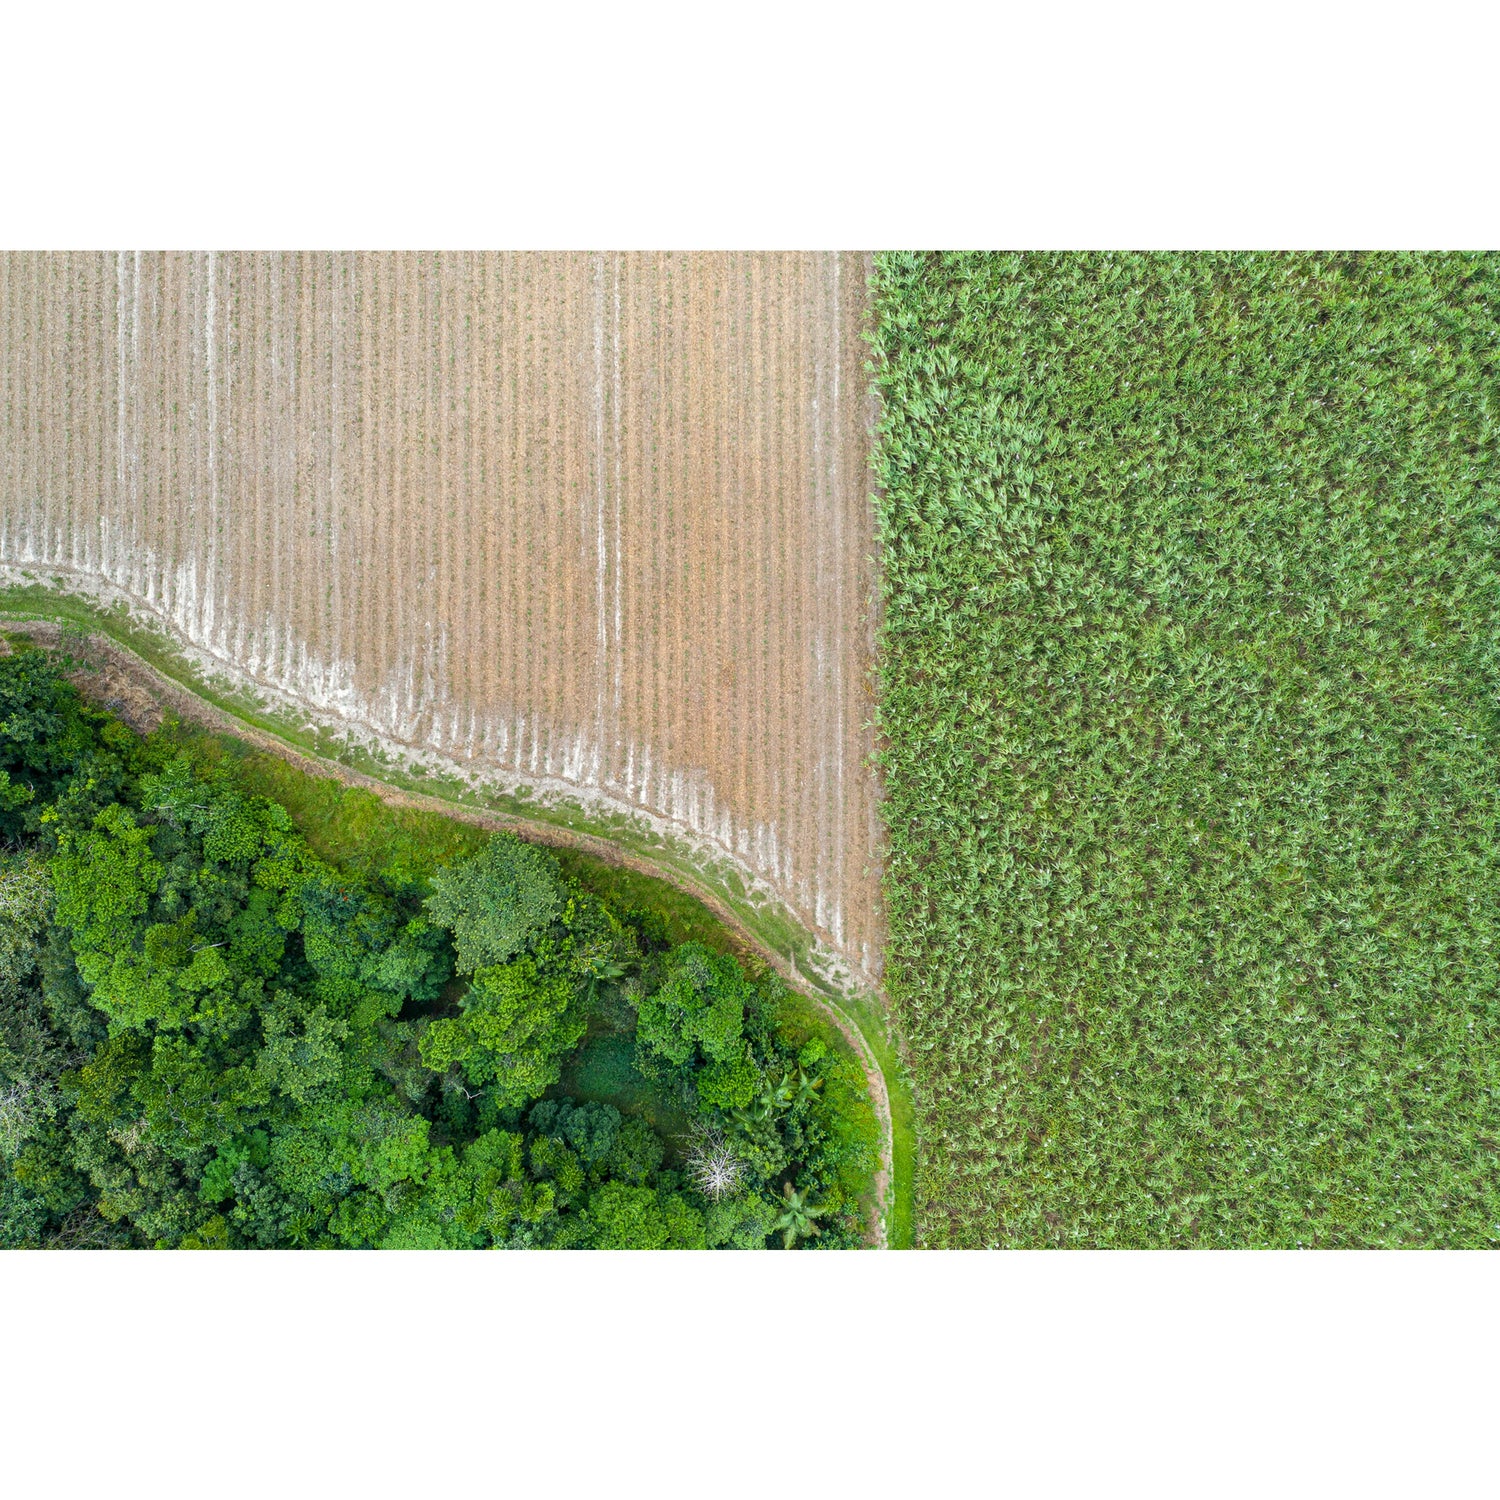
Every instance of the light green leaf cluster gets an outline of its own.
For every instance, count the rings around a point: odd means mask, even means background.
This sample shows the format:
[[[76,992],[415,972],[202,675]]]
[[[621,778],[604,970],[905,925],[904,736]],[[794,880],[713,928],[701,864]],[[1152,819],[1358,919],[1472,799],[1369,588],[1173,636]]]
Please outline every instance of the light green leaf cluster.
[[[567,894],[555,860],[548,852],[504,833],[495,833],[480,854],[434,873],[427,909],[434,922],[451,929],[460,971],[469,972],[506,962],[520,953],[561,914]]]
[[[434,1021],[419,1042],[421,1056],[428,1066],[441,1073],[457,1063],[474,1085],[495,1084],[504,1107],[518,1105],[541,1096],[560,1076],[561,1057],[577,1045],[587,1025],[587,1014],[571,977],[528,956],[509,963],[479,969],[461,1003],[462,1017]]]
[[[1500,258],[1493,255],[889,255],[876,258],[874,369],[883,407],[877,500],[884,575],[879,726],[886,748],[888,984],[912,1052],[919,1106],[918,1236],[925,1245],[1493,1245],[1500,1237],[1500,704]]]

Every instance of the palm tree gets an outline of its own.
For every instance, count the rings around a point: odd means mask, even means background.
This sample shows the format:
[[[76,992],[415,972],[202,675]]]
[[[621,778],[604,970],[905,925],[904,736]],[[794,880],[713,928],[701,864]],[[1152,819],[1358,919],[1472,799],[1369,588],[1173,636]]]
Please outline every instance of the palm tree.
[[[828,1211],[826,1205],[815,1203],[811,1200],[810,1194],[796,1191],[788,1180],[783,1186],[784,1210],[772,1229],[782,1231],[784,1249],[790,1249],[797,1239],[815,1237],[821,1233],[820,1227],[813,1221],[822,1216]]]
[[[593,1006],[597,1003],[601,986],[618,983],[626,974],[628,968],[607,954],[589,954],[584,957],[580,965],[582,977],[582,988],[589,1005]]]
[[[803,1069],[799,1068],[797,1076],[797,1088],[792,1102],[793,1106],[809,1103],[816,1098],[823,1082],[822,1078],[810,1077]]]
[[[765,1123],[788,1108],[793,1097],[787,1078],[783,1075],[777,1079],[767,1075],[761,1092],[747,1108],[734,1108],[730,1113],[732,1118],[739,1127],[748,1131],[755,1125]]]

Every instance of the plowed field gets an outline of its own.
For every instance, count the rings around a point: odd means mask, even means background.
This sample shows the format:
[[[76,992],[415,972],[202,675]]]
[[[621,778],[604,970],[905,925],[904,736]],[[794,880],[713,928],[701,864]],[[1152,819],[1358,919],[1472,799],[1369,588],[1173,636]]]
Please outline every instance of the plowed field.
[[[0,562],[118,591],[231,673],[393,745],[421,748],[503,784],[574,789],[607,808],[648,813],[766,887],[866,980],[878,973],[880,949],[876,787],[867,767],[874,552],[864,343],[867,259],[850,255],[129,254],[0,256]]]

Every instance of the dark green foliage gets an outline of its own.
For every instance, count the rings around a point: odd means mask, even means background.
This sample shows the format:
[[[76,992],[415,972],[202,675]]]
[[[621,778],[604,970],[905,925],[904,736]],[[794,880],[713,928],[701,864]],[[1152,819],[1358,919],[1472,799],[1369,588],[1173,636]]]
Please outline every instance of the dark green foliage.
[[[766,1205],[780,1186],[747,1164],[733,1196],[711,1204],[680,1169],[681,1136],[752,1096],[769,1062],[791,1067],[803,1038],[782,1036],[774,985],[750,983],[736,962],[700,948],[655,947],[662,924],[622,916],[539,852],[504,834],[475,850],[441,829],[430,843],[407,830],[358,870],[329,864],[314,853],[281,803],[251,793],[236,761],[169,733],[143,741],[77,702],[53,665],[27,658],[11,715],[26,730],[25,703],[75,729],[73,772],[54,758],[19,804],[0,785],[0,813],[24,808],[29,836],[0,862],[0,1244],[181,1247],[656,1248],[764,1245],[776,1220]],[[839,1122],[812,1090],[797,1106],[785,1100],[756,1159],[772,1172],[829,1182],[870,1171],[858,1100]],[[634,1070],[636,1010],[666,982],[678,1041],[672,1072],[652,1081]],[[595,1077],[603,1058],[619,1099],[570,1098],[561,1078]],[[858,1204],[843,1207],[827,1242],[856,1242]],[[18,766],[33,743],[23,735],[6,751]]]
[[[99,733],[106,717],[89,708],[45,653],[21,646],[0,659],[0,835],[12,837],[27,825],[26,810],[36,799],[51,800],[59,779],[69,776],[86,757],[97,753],[102,743]]]
[[[34,851],[29,855],[0,857],[0,1158],[13,1163],[29,1143],[45,1132],[58,1113],[60,1099],[58,1079],[74,1062],[73,1048],[51,1027],[42,990],[40,968],[52,894],[45,862]]]
[[[529,1123],[540,1133],[566,1143],[576,1151],[580,1160],[586,1167],[597,1168],[609,1160],[620,1132],[622,1116],[613,1106],[591,1102],[576,1104],[568,1100],[540,1102],[530,1110]]]
[[[619,1182],[609,1182],[591,1198],[590,1210],[595,1226],[594,1247],[601,1249],[704,1249],[707,1245],[703,1213],[681,1195],[643,1186],[628,1186]]]
[[[814,1201],[808,1192],[798,1191],[788,1182],[784,1187],[781,1211],[772,1229],[782,1234],[784,1248],[790,1249],[798,1240],[818,1237],[822,1229],[816,1221],[826,1212],[826,1206]]]
[[[52,1216],[45,1201],[20,1184],[4,1164],[0,1164],[0,1249],[37,1248],[46,1243],[49,1220]]]
[[[664,1154],[663,1142],[658,1134],[641,1118],[632,1118],[622,1122],[611,1143],[608,1161],[611,1176],[630,1184],[637,1185],[651,1178],[662,1165]]]
[[[541,854],[506,834],[496,834],[492,846],[473,858],[435,875],[427,907],[434,920],[453,929],[456,945],[466,931],[468,955],[504,952],[513,956],[506,962],[488,961],[473,970],[470,985],[460,1001],[461,1017],[435,1020],[418,1045],[423,1061],[437,1072],[459,1067],[472,1085],[490,1085],[498,1107],[516,1107],[540,1096],[560,1079],[563,1058],[577,1047],[587,1028],[589,1013],[618,983],[635,957],[634,944],[624,926],[596,900],[564,888],[559,875],[540,897],[542,875],[553,878]],[[489,903],[477,917],[481,891]],[[495,872],[530,872],[500,879]],[[526,852],[526,860],[517,855],[513,844]],[[454,893],[469,893],[461,902]]]
[[[879,505],[885,576],[880,725],[887,739],[889,982],[912,1048],[920,1108],[919,1237],[926,1245],[1475,1246],[1500,1244],[1500,551],[1500,261],[1492,256],[888,256],[876,262],[876,373],[884,404]]]

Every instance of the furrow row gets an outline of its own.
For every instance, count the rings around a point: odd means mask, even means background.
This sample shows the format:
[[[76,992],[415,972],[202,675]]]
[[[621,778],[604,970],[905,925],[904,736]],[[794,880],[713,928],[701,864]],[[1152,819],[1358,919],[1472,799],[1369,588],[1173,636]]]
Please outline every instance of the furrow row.
[[[0,563],[60,567],[128,594],[224,663],[326,715],[514,781],[545,777],[663,817],[739,860],[871,978],[879,972],[878,807],[866,720],[874,590],[868,466],[871,408],[862,364],[866,258],[818,254],[125,254],[0,256]]]

